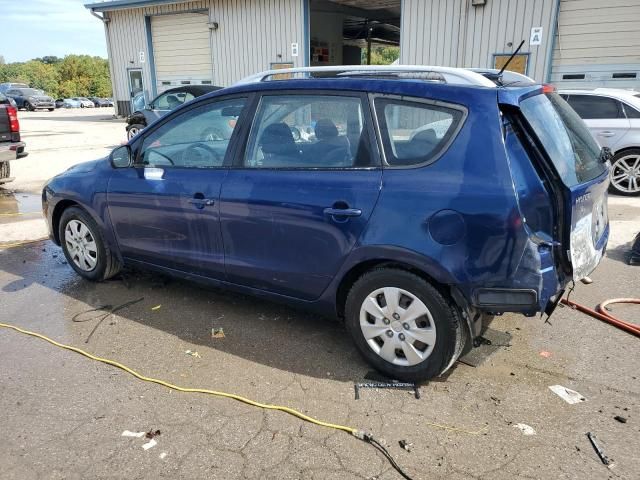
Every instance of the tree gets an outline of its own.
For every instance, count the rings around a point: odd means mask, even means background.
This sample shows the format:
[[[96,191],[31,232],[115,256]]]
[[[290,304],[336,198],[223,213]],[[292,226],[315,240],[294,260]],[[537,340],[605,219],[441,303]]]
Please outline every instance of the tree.
[[[374,46],[371,50],[371,65],[386,65],[391,64],[399,58],[399,47],[391,46]],[[365,47],[362,51],[362,64],[366,64],[367,60],[367,52]]]
[[[111,96],[111,86],[108,63],[106,59],[84,55],[68,55],[63,58],[59,58],[55,56],[46,56],[26,62],[17,62],[6,64],[0,63],[0,82],[16,82],[27,83],[32,87],[42,89],[48,94],[56,97],[87,96],[97,96],[104,97]]]

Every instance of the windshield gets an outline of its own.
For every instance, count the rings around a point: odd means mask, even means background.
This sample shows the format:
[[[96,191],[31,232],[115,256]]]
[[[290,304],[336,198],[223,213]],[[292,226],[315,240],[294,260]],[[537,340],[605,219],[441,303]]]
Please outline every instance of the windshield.
[[[521,102],[520,107],[525,117],[537,136],[555,166],[565,185],[570,187],[587,182],[597,177],[606,171],[606,167],[601,160],[600,148],[590,133],[583,121],[567,103],[557,93],[551,93],[533,96]]]
[[[26,89],[20,89],[20,93],[21,92],[23,96],[41,96],[45,93],[41,90],[29,88],[24,88]]]

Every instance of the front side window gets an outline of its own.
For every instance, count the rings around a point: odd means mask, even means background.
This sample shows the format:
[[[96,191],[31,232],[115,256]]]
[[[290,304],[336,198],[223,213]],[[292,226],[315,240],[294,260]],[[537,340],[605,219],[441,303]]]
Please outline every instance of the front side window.
[[[520,107],[522,112],[543,146],[548,156],[555,166],[558,173],[565,184],[570,187],[592,180],[606,171],[606,167],[600,159],[600,148],[582,120],[570,106],[556,93],[541,94],[530,97],[521,102]]]
[[[195,98],[191,93],[187,92],[167,92],[167,93],[160,95],[155,101],[153,105],[153,109],[164,110],[172,110],[186,102],[191,100]]]
[[[436,158],[459,128],[464,115],[462,110],[424,103],[382,98],[375,100],[375,106],[385,152],[386,161],[391,166],[410,166],[427,163]]]
[[[362,103],[360,97],[321,95],[267,95],[261,99],[247,144],[244,163],[245,167],[254,168],[354,168],[371,166],[372,157],[363,112]]]
[[[247,100],[243,98],[237,98],[228,100],[205,104],[189,110],[168,121],[145,137],[137,163],[145,166],[160,167],[204,168],[221,167],[223,163],[235,125]]]
[[[610,119],[623,118],[622,112],[620,106],[620,102],[611,98],[592,95],[578,95],[570,94],[568,101],[569,105],[576,111],[581,118],[586,119]]]

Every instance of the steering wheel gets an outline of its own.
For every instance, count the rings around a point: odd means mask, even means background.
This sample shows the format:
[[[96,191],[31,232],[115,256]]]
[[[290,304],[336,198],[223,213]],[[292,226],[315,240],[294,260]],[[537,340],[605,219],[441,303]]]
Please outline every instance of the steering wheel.
[[[222,166],[223,160],[218,152],[205,143],[192,143],[182,152],[182,164],[185,165]]]

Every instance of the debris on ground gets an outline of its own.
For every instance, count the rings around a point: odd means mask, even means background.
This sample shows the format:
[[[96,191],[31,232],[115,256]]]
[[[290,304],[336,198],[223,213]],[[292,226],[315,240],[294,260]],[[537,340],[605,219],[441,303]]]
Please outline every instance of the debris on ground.
[[[160,459],[164,459],[167,455],[167,453],[166,452],[162,452],[159,456]]]
[[[546,351],[542,351],[538,354],[541,356],[545,358],[550,358],[552,356],[552,352]]]
[[[160,304],[158,305],[157,305],[151,308],[152,311],[155,311],[160,309],[162,305]]]
[[[399,443],[400,447],[407,451],[408,452],[410,452],[413,446],[413,443],[409,443],[405,440],[400,440]]]
[[[534,428],[526,424],[522,423],[518,423],[513,425],[514,428],[518,428],[523,434],[528,436],[535,435],[536,435],[536,432]]]
[[[608,466],[612,464],[613,460],[606,456],[603,450],[596,441],[596,438],[594,434],[590,432],[586,434],[588,438],[599,457],[603,464]]]
[[[211,330],[211,334],[212,338],[219,339],[225,338],[225,334],[223,330],[223,328],[212,328]]]
[[[615,420],[621,423],[627,423],[627,418],[617,415],[613,417]]]
[[[354,386],[355,396],[355,400],[358,400],[360,397],[360,389],[366,388],[371,389],[407,389],[411,391],[416,399],[420,399],[420,392],[418,384],[413,383],[399,382],[394,380],[390,382],[361,383],[355,383]]]
[[[147,432],[146,431],[145,437],[149,439],[151,439],[161,434],[161,431],[159,430],[155,430],[155,431],[152,429]]]
[[[157,441],[154,439],[152,439],[148,442],[142,445],[142,448],[145,450],[152,448],[157,445]]]
[[[140,438],[144,436],[145,436],[146,433],[144,432],[133,432],[126,430],[122,432],[121,436],[126,437],[131,437]]]
[[[579,393],[573,390],[567,388],[561,385],[553,385],[548,388],[557,395],[568,403],[571,404],[581,403],[586,401],[586,398]]]
[[[187,350],[186,349],[185,354],[186,354],[196,358],[202,358],[200,354],[197,351]]]

